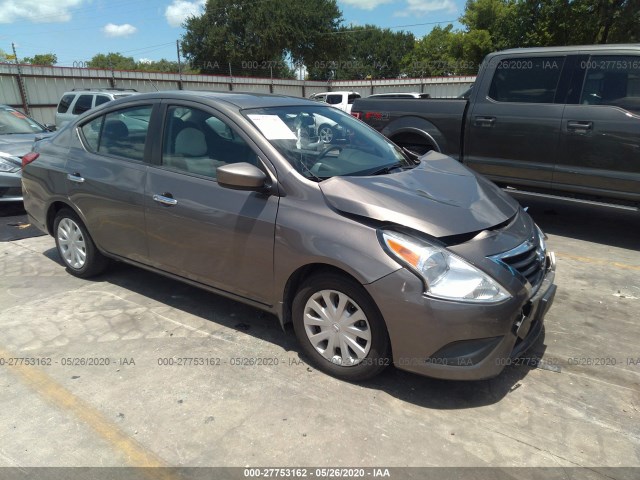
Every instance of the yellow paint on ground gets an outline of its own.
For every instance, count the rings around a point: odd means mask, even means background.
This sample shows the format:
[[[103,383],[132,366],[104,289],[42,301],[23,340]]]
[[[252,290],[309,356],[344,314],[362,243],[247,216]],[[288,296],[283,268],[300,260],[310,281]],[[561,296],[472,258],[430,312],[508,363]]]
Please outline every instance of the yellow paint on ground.
[[[592,264],[596,264],[612,266],[617,268],[629,270],[635,270],[640,271],[640,265],[631,265],[623,263],[618,262],[614,262],[607,260],[588,257],[578,256],[561,252],[555,252],[557,258],[574,260],[586,263]]]
[[[36,366],[14,365],[6,368],[39,394],[44,399],[58,408],[72,413],[85,425],[94,431],[117,451],[123,454],[130,466],[152,469],[140,472],[146,476],[168,480],[176,478],[164,469],[155,470],[155,468],[167,466],[162,460],[149,451],[111,422],[101,413],[62,386]],[[6,358],[19,358],[21,355],[13,355],[0,348],[0,357]]]

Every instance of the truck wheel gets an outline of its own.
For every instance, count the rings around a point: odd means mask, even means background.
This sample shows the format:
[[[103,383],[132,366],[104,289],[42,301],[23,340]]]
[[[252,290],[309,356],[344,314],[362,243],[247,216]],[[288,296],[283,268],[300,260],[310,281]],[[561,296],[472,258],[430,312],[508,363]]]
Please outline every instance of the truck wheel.
[[[361,381],[377,375],[390,363],[389,354],[389,340],[385,323],[374,302],[361,285],[348,277],[333,273],[324,273],[310,277],[304,282],[294,298],[292,308],[294,330],[302,349],[317,368],[335,377],[349,381]]]

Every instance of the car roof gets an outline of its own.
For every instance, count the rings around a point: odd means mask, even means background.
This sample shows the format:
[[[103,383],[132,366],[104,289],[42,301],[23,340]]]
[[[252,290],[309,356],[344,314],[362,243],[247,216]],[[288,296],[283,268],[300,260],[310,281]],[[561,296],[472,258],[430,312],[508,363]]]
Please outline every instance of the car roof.
[[[139,94],[135,96],[135,101],[150,99],[170,99],[199,101],[206,100],[211,100],[225,103],[238,109],[284,106],[312,105],[317,107],[318,103],[307,99],[274,94],[247,92],[223,92],[207,91],[185,90],[174,90],[172,91],[163,91],[151,93]],[[121,103],[131,101],[131,99],[120,99],[115,102]]]
[[[398,95],[403,95],[418,96],[423,95],[419,92],[387,92],[383,93],[380,93],[369,95],[369,97],[377,96]]]
[[[545,47],[521,48],[509,49],[491,53],[487,56],[491,57],[507,53],[529,54],[558,53],[601,52],[627,50],[631,50],[640,51],[640,44],[607,44],[605,45],[577,45],[567,46]]]
[[[313,94],[312,96],[322,95],[335,94],[358,94],[359,96],[359,92],[353,91],[330,91],[326,92],[321,92]]]

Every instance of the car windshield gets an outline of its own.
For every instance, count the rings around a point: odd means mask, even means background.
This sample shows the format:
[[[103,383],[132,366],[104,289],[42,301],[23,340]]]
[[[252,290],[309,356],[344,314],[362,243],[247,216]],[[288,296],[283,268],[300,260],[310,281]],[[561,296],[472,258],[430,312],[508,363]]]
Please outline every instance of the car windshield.
[[[245,110],[244,114],[299,173],[309,179],[319,181],[336,176],[360,176],[385,174],[415,166],[413,162],[395,145],[366,125],[353,117],[333,107],[318,105],[305,105],[303,106],[275,107]]]
[[[44,127],[22,113],[12,108],[4,108],[0,107],[0,135],[17,134],[26,134],[41,133],[46,131]]]

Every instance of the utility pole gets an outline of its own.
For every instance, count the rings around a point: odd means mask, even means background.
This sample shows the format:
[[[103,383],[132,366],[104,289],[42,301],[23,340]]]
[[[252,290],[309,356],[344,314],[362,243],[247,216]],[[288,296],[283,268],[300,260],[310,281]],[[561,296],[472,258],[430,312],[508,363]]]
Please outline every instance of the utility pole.
[[[183,89],[182,80],[182,71],[181,64],[180,51],[179,40],[176,40],[177,55],[178,67],[179,80],[178,85],[178,89],[181,90]]]
[[[26,89],[23,79],[21,67],[18,58],[16,51],[15,45],[12,41],[12,49],[15,63],[17,68],[18,76],[18,85],[24,111],[28,115],[30,115],[29,106]]]

